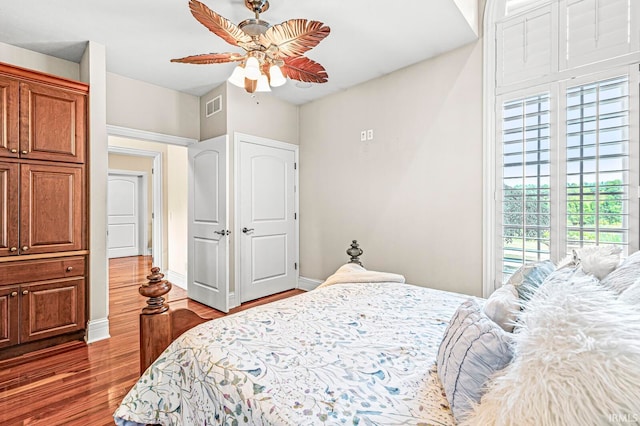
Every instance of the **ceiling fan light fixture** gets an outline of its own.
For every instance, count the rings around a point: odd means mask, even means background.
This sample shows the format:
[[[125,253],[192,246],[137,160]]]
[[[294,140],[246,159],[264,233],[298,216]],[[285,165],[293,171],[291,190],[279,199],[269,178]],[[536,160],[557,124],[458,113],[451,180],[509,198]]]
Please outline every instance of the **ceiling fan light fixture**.
[[[270,92],[271,90],[268,79],[266,75],[261,75],[258,79],[256,88],[255,92]]]
[[[244,69],[245,73],[245,77],[251,80],[258,80],[261,75],[260,68],[260,64],[257,58],[250,56],[246,61],[245,67]]]
[[[233,73],[231,75],[228,79],[229,82],[234,85],[241,88],[244,88],[245,71],[241,66],[236,66],[234,69]]]
[[[272,65],[269,70],[270,78],[270,83],[272,87],[278,87],[283,85],[286,83],[286,79],[283,75],[281,69],[276,65]]]

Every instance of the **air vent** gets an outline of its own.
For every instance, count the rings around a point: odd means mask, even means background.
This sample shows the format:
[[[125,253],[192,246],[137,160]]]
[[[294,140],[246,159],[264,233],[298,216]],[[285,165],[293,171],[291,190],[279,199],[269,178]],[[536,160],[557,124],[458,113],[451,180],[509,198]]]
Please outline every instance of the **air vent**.
[[[206,110],[206,117],[209,117],[215,114],[220,111],[221,111],[222,107],[222,95],[220,95],[207,102],[206,105],[205,112]]]

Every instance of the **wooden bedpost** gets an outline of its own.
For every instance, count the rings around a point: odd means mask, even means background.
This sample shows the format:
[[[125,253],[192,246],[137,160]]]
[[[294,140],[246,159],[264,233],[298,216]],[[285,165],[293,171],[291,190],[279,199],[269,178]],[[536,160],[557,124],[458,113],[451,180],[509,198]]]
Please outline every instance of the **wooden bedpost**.
[[[171,290],[172,284],[166,280],[163,280],[164,276],[157,267],[152,267],[150,275],[147,276],[148,282],[140,286],[139,292],[143,297],[148,297],[147,304],[140,314],[140,375],[144,372],[169,345],[176,338],[189,329],[210,319],[201,317],[188,309],[171,309],[163,297]]]
[[[143,308],[140,317],[140,374],[142,374],[148,367],[172,341],[171,318],[169,311],[169,306],[165,302],[164,296],[171,290],[172,284],[166,280],[163,280],[164,276],[158,267],[151,268],[151,274],[147,276],[149,282],[140,286],[139,292],[143,297],[148,297],[147,306]]]

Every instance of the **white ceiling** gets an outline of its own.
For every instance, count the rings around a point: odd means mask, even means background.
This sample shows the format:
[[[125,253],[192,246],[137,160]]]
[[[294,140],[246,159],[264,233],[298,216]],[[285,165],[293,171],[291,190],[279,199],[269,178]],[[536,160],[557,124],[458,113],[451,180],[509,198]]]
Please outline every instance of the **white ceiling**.
[[[185,0],[0,0],[0,41],[13,45],[79,63],[87,40],[106,45],[107,71],[198,96],[225,82],[233,68],[233,64],[198,65],[170,63],[170,59],[201,53],[222,52],[243,52],[239,48],[229,45],[209,31],[192,17]],[[297,87],[294,80],[273,91],[276,96],[292,103],[301,104],[389,73],[473,41],[477,36],[456,4],[469,5],[470,0],[406,0],[391,2],[375,0],[270,0],[270,9],[260,16],[273,25],[292,18],[304,18],[322,21],[331,28],[331,34],[306,55],[325,66],[329,75],[329,82],[306,88]],[[251,17],[252,13],[244,7],[244,0],[202,0],[209,8],[236,23]]]

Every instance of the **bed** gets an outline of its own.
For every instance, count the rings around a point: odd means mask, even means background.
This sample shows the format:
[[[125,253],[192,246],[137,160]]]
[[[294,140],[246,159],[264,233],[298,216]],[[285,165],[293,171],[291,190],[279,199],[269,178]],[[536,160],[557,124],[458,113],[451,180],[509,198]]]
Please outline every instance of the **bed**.
[[[316,290],[197,325],[172,342],[149,367],[145,365],[159,348],[150,342],[152,334],[179,334],[189,327],[191,320],[202,322],[189,313],[181,312],[175,326],[171,326],[170,313],[161,296],[167,285],[155,277],[162,290],[146,289],[147,293],[152,294],[146,314],[141,315],[141,367],[146,370],[114,414],[117,424],[208,425],[222,424],[287,425],[337,424],[388,425],[412,424],[451,425],[454,421],[435,369],[435,360],[442,337],[453,313],[468,296],[425,288],[399,282],[388,282],[385,273],[377,277],[368,271],[353,283],[346,279],[329,281]]]
[[[557,266],[548,260],[524,264],[508,281],[485,300],[405,284],[403,276],[368,271],[358,265],[361,252],[354,241],[351,261],[314,291],[208,322],[188,310],[170,310],[162,297],[171,287],[155,267],[141,293],[150,298],[141,316],[141,376],[115,413],[116,423],[125,426],[141,424],[186,425],[350,425],[452,425],[455,421],[471,426],[497,424],[581,426],[587,424],[637,423],[640,419],[640,344],[640,251],[620,259],[620,248],[609,246],[585,246]]]

